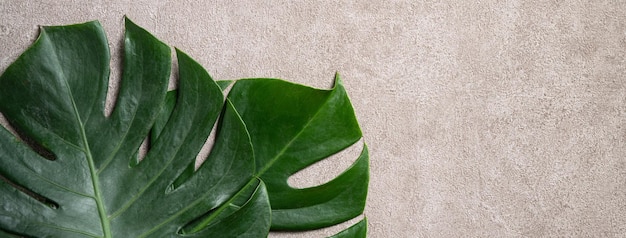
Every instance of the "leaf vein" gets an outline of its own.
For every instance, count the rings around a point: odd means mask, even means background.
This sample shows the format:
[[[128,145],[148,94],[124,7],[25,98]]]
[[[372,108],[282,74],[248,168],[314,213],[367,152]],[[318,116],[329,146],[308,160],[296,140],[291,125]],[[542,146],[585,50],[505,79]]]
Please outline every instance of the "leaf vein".
[[[268,169],[272,167],[274,163],[275,163],[282,157],[295,141],[297,141],[303,132],[308,128],[321,112],[323,108],[325,108],[329,101],[330,101],[333,91],[331,91],[327,98],[325,100],[323,104],[319,107],[315,113],[307,122],[302,128],[281,150],[278,154],[271,159],[269,161],[263,168],[256,173],[256,176],[262,177],[260,176],[265,173]]]

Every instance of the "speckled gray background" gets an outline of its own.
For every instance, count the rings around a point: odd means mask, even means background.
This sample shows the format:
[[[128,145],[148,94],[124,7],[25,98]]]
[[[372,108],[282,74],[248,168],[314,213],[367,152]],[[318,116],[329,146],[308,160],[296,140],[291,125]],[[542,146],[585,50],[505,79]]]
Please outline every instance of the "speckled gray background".
[[[626,1],[530,1],[514,0],[492,1],[291,1],[266,3],[262,1],[86,1],[70,0],[44,1],[0,0],[0,70],[4,70],[38,35],[38,26],[75,23],[99,19],[106,30],[113,50],[112,57],[118,57],[125,14],[168,44],[182,49],[200,62],[217,80],[250,77],[277,77],[321,88],[330,88],[334,72],[340,72],[353,103],[371,153],[371,184],[366,212],[371,237],[625,237],[626,230]],[[331,178],[351,162],[338,158],[310,171],[292,183],[314,184]],[[333,228],[306,234],[275,234],[271,237],[322,237],[340,229]],[[119,69],[114,61],[112,79],[119,80]],[[354,152],[343,156],[350,159]]]

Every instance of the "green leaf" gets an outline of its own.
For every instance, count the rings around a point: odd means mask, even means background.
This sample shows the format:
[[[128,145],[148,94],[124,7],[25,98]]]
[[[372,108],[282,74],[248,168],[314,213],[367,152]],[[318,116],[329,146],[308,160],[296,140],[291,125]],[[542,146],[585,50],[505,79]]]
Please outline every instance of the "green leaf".
[[[364,238],[366,237],[367,227],[367,219],[363,219],[354,225],[328,238]]]
[[[338,177],[328,183],[312,188],[298,189],[288,186],[287,179],[293,174],[352,145],[362,137],[351,105],[338,75],[333,90],[319,90],[274,79],[248,79],[236,81],[228,96],[243,119],[250,134],[255,153],[256,165],[255,175],[260,177],[266,183],[272,207],[272,230],[302,230],[320,228],[339,223],[355,217],[363,212],[367,193],[368,179],[368,152],[365,146],[361,155],[351,167]]]
[[[351,168],[330,182],[313,188],[297,189],[289,187],[285,181],[290,175],[355,143],[362,137],[352,108],[339,79],[332,90],[319,90],[274,79],[251,79],[215,82],[200,65],[184,53],[177,49],[179,89],[167,93],[171,65],[170,48],[126,18],[124,45],[124,70],[116,105],[110,116],[104,114],[109,74],[109,50],[103,28],[96,21],[75,25],[42,27],[39,38],[0,77],[0,110],[21,138],[0,127],[0,237],[266,237],[270,229],[312,229],[336,224],[361,214],[364,208],[368,181],[368,157],[366,147]],[[195,160],[215,124],[217,128],[215,141],[210,153],[200,167],[194,168]],[[142,161],[137,157],[140,146],[148,138],[149,148]],[[229,97],[224,98],[222,90],[233,83]]]

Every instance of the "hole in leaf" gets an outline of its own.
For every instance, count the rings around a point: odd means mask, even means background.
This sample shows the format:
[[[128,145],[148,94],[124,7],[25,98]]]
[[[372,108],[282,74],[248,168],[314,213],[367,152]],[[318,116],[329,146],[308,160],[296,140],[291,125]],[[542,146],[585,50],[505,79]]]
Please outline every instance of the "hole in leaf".
[[[10,125],[8,121],[1,112],[0,115],[0,125],[5,127],[8,131],[16,137],[20,137],[17,134],[17,133],[14,128]]]
[[[44,158],[52,161],[56,160],[56,158],[54,154],[49,150],[39,144],[33,140],[26,136],[22,136],[24,135],[18,131],[18,134],[22,141],[26,144],[33,149],[33,151],[37,153]]]
[[[195,169],[196,171],[206,159],[210,153],[216,140],[217,129],[223,113],[223,109],[213,126],[211,131],[207,139],[202,147],[200,153],[196,156]],[[226,102],[226,97],[234,84],[230,81],[219,81],[215,82],[222,88],[223,95],[224,93],[224,98],[222,102],[222,108],[225,109],[224,103]]]
[[[359,141],[337,153],[327,158],[315,163],[308,167],[295,173],[288,178],[288,184],[294,188],[305,188],[312,187],[324,184],[330,181],[338,176],[347,169],[357,160],[360,155],[364,145],[362,138]]]
[[[137,153],[137,162],[141,162],[146,156],[150,148],[151,142],[151,140],[149,136],[147,136],[141,144]]]
[[[175,50],[171,50],[171,71],[169,80],[168,85],[168,91],[170,90],[174,90],[178,88],[178,83],[179,79],[178,77],[178,73],[172,73],[174,72],[178,72],[179,70],[177,55]]]
[[[195,170],[197,170],[206,159],[210,153],[215,143],[217,131],[218,123],[221,118],[221,116],[220,115],[214,124],[212,129],[207,139],[201,149],[199,153],[196,157],[195,164]]]
[[[221,114],[220,114],[213,126],[211,131],[196,158],[193,164],[190,164],[176,179],[171,185],[167,187],[166,192],[167,194],[175,190],[188,180],[194,173],[204,162],[207,158],[211,152],[216,139],[217,129],[219,125],[219,121],[221,118]]]
[[[117,45],[113,44],[111,48],[119,49],[115,51],[111,51],[111,59],[120,59],[111,61],[114,62],[118,62],[115,64],[110,64],[110,70],[108,86],[105,104],[104,113],[106,117],[109,117],[113,111],[115,107],[119,93],[119,89],[123,73],[124,55],[124,39],[122,36],[117,43]]]
[[[54,202],[54,201],[36,193],[12,181],[0,174],[0,181],[2,181],[8,184],[26,195],[40,202],[53,209],[58,209],[59,207],[58,203]]]
[[[45,159],[53,161],[56,160],[56,156],[52,152],[35,141],[31,139],[23,133],[12,126],[10,122],[0,113],[0,121],[3,126],[12,134],[19,140],[28,146],[35,152]]]
[[[148,134],[142,143],[137,150],[134,155],[129,162],[129,167],[133,167],[139,164],[147,155],[150,149],[151,143],[151,138]]]

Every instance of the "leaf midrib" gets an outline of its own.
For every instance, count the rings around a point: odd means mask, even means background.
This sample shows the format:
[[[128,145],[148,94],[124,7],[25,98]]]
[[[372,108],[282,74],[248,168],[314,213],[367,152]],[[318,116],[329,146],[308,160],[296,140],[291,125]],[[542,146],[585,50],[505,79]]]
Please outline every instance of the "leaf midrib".
[[[67,88],[73,112],[77,121],[80,131],[80,136],[82,140],[83,153],[85,153],[88,162],[92,184],[94,191],[94,199],[96,203],[104,235],[105,238],[111,238],[111,232],[109,220],[108,220],[101,193],[99,183],[97,179],[97,171],[90,149],[84,126],[74,99],[72,90],[69,84],[65,73],[62,67],[58,67],[63,84]],[[50,38],[47,38],[52,48],[54,62],[59,66],[61,66],[56,47],[52,42]],[[46,28],[41,28],[44,33]]]
[[[307,122],[295,136],[281,149],[281,151],[271,159],[270,159],[268,163],[255,174],[255,176],[260,177],[278,161],[285,153],[291,146],[312,123],[319,115],[323,108],[325,108],[335,92],[337,85],[331,89],[328,96],[325,100],[320,106],[315,113]]]

